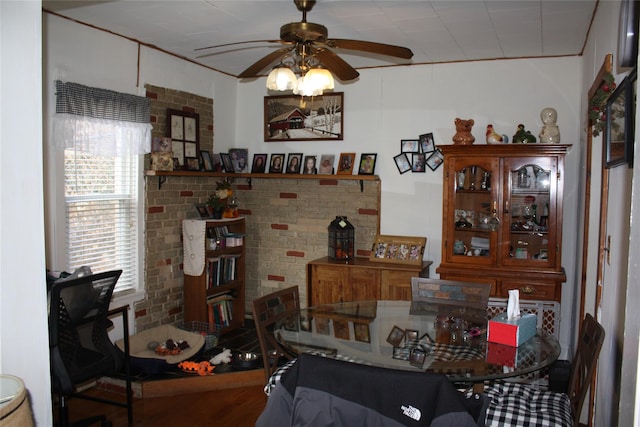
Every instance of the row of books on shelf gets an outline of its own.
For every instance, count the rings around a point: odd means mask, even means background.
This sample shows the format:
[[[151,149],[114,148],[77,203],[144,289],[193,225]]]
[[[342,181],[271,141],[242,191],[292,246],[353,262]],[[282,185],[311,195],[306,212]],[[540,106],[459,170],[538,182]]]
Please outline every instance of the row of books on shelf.
[[[222,255],[218,257],[208,258],[207,261],[207,274],[206,281],[208,289],[223,285],[231,281],[236,280],[238,271],[238,260],[240,256],[239,254],[230,254],[228,255]]]
[[[208,315],[209,316],[208,321],[211,324],[219,325],[223,327],[228,327],[233,319],[233,311],[234,297],[229,294],[225,294],[206,298],[209,306]]]

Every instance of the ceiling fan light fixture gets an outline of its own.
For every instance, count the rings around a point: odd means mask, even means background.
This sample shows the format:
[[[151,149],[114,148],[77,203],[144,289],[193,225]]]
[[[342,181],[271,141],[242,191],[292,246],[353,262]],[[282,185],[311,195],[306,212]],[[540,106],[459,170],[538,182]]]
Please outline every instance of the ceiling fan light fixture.
[[[291,69],[284,65],[280,65],[275,67],[270,73],[267,78],[266,85],[267,89],[271,90],[280,91],[284,91],[291,90],[295,88],[297,84],[297,79],[295,75]]]
[[[333,76],[330,71],[324,68],[312,68],[306,73],[305,78],[310,86],[317,88],[319,88],[322,90],[330,90],[334,89],[335,85]]]

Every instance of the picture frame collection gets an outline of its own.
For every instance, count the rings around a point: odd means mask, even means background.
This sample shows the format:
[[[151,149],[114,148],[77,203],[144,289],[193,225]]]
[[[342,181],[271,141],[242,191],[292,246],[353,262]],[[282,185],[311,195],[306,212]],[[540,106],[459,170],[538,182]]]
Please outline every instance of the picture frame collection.
[[[313,175],[317,174],[338,175],[374,175],[377,158],[377,153],[363,153],[359,156],[353,152],[343,152],[338,155],[332,154],[306,154],[301,152],[291,153],[260,153],[254,154],[251,162],[248,150],[243,148],[234,148],[225,153],[212,153],[206,150],[200,150],[198,158],[185,156],[183,165],[178,158],[173,158],[173,169],[166,168],[161,170],[182,170],[228,173],[275,174],[294,174]],[[153,147],[167,146],[166,138],[155,138]]]
[[[433,133],[420,134],[417,139],[402,139],[400,142],[400,153],[393,158],[400,175],[410,171],[413,173],[424,173],[428,166],[433,172],[443,163],[444,159],[443,153],[436,146]]]

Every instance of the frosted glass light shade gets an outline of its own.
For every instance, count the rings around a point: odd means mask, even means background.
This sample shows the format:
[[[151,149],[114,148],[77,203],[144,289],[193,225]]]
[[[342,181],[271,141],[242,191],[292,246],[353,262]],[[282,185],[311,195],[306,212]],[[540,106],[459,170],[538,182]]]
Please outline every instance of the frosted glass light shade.
[[[282,91],[292,90],[296,86],[297,80],[295,75],[292,70],[285,66],[281,66],[273,69],[268,76],[266,84],[267,89],[271,90]]]
[[[310,80],[305,76],[299,78],[296,85],[293,90],[293,94],[298,94],[304,96],[315,96],[322,95],[323,91],[321,88],[317,88],[312,86]]]
[[[311,85],[311,87],[322,90],[334,89],[334,79],[331,73],[327,69],[321,68],[313,68],[306,73],[305,78],[306,82]]]

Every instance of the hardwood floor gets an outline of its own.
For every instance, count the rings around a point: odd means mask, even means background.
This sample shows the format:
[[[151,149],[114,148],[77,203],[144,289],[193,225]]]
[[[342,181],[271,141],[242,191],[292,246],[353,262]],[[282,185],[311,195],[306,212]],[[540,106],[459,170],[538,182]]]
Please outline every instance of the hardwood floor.
[[[134,399],[134,405],[133,414],[135,427],[155,427],[159,426],[194,427],[254,426],[256,421],[266,404],[267,398],[263,391],[263,386],[251,386],[247,387],[154,398]],[[114,427],[127,426],[127,409],[111,405],[106,405],[80,399],[70,399],[69,404],[69,410],[71,422],[95,414],[105,414],[112,423]],[[113,393],[93,389],[90,393],[104,397],[113,397]]]

